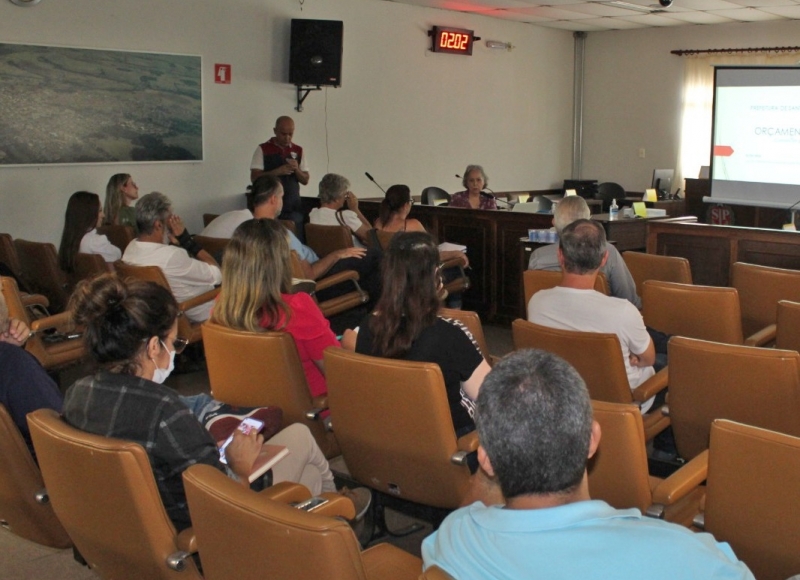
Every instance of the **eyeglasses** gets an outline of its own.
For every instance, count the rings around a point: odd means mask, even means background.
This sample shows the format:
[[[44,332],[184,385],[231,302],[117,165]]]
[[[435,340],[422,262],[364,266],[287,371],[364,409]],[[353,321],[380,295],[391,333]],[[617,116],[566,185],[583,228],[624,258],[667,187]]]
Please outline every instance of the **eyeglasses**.
[[[183,352],[188,344],[188,339],[177,337],[173,341],[173,348],[177,355]]]

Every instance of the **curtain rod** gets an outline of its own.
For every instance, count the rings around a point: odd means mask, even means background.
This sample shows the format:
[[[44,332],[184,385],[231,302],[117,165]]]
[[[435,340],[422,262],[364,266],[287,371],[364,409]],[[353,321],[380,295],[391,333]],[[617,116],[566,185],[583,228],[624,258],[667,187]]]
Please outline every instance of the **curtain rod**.
[[[741,53],[748,53],[783,52],[788,53],[800,51],[800,47],[796,46],[791,47],[773,47],[751,48],[737,48],[715,49],[701,49],[675,50],[671,51],[671,54],[682,56],[688,56],[702,54],[707,54],[726,53],[730,54]]]

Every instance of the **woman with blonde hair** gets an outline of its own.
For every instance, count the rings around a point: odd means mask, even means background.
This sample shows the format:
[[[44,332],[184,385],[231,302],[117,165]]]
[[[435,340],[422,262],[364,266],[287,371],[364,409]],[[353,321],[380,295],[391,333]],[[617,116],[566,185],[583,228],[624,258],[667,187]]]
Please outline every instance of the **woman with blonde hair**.
[[[211,321],[231,328],[250,331],[281,331],[290,333],[294,338],[312,396],[316,397],[327,393],[323,364],[323,350],[329,346],[340,345],[319,308],[310,295],[302,292],[292,293],[292,284],[289,243],[285,228],[277,221],[269,219],[254,219],[243,223],[236,229],[225,251],[222,266],[222,289],[212,314]]]
[[[109,180],[106,189],[106,195],[104,207],[105,219],[105,225],[123,225],[132,227],[136,233],[138,229],[136,221],[134,203],[138,196],[138,187],[129,174],[121,173],[112,176]]]

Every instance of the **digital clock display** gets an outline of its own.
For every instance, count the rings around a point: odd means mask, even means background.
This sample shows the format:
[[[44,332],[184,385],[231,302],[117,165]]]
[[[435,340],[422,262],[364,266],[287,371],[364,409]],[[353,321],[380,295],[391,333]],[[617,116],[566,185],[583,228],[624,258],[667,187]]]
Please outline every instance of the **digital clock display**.
[[[432,51],[437,52],[457,54],[471,55],[473,46],[474,36],[474,31],[463,29],[440,27],[433,27],[431,32],[432,40]]]

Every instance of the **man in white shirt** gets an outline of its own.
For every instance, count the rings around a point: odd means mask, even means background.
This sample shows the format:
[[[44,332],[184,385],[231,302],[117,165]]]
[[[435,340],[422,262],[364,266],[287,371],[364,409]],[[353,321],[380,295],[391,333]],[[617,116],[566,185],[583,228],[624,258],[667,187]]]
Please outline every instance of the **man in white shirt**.
[[[323,176],[319,184],[320,207],[312,209],[309,215],[309,222],[316,225],[337,226],[344,225],[352,231],[353,246],[358,247],[366,247],[363,242],[367,241],[368,232],[372,227],[367,219],[358,208],[358,198],[349,190],[350,182],[341,175],[329,173]]]
[[[201,231],[199,235],[207,237],[225,239],[230,239],[237,227],[246,221],[253,219],[253,214],[248,208],[241,210],[235,210],[227,212],[218,216],[213,220]]]
[[[535,293],[528,304],[528,320],[546,327],[587,332],[614,333],[618,336],[630,386],[632,390],[654,374],[655,346],[636,307],[628,300],[604,295],[594,290],[595,279],[608,257],[605,234],[602,226],[597,222],[580,218],[566,227],[561,232],[557,254],[563,273],[562,281],[557,287]],[[652,405],[653,398],[642,405],[642,413],[646,412]]]
[[[213,257],[194,243],[185,228],[179,216],[173,214],[171,201],[164,195],[158,192],[153,192],[142,197],[136,205],[136,217],[139,234],[127,247],[122,257],[123,261],[131,265],[160,267],[164,274],[177,301],[182,302],[211,290],[221,283],[221,271]],[[200,322],[207,320],[213,306],[213,300],[185,312],[191,321]],[[182,247],[170,246],[170,242],[179,243]]]

